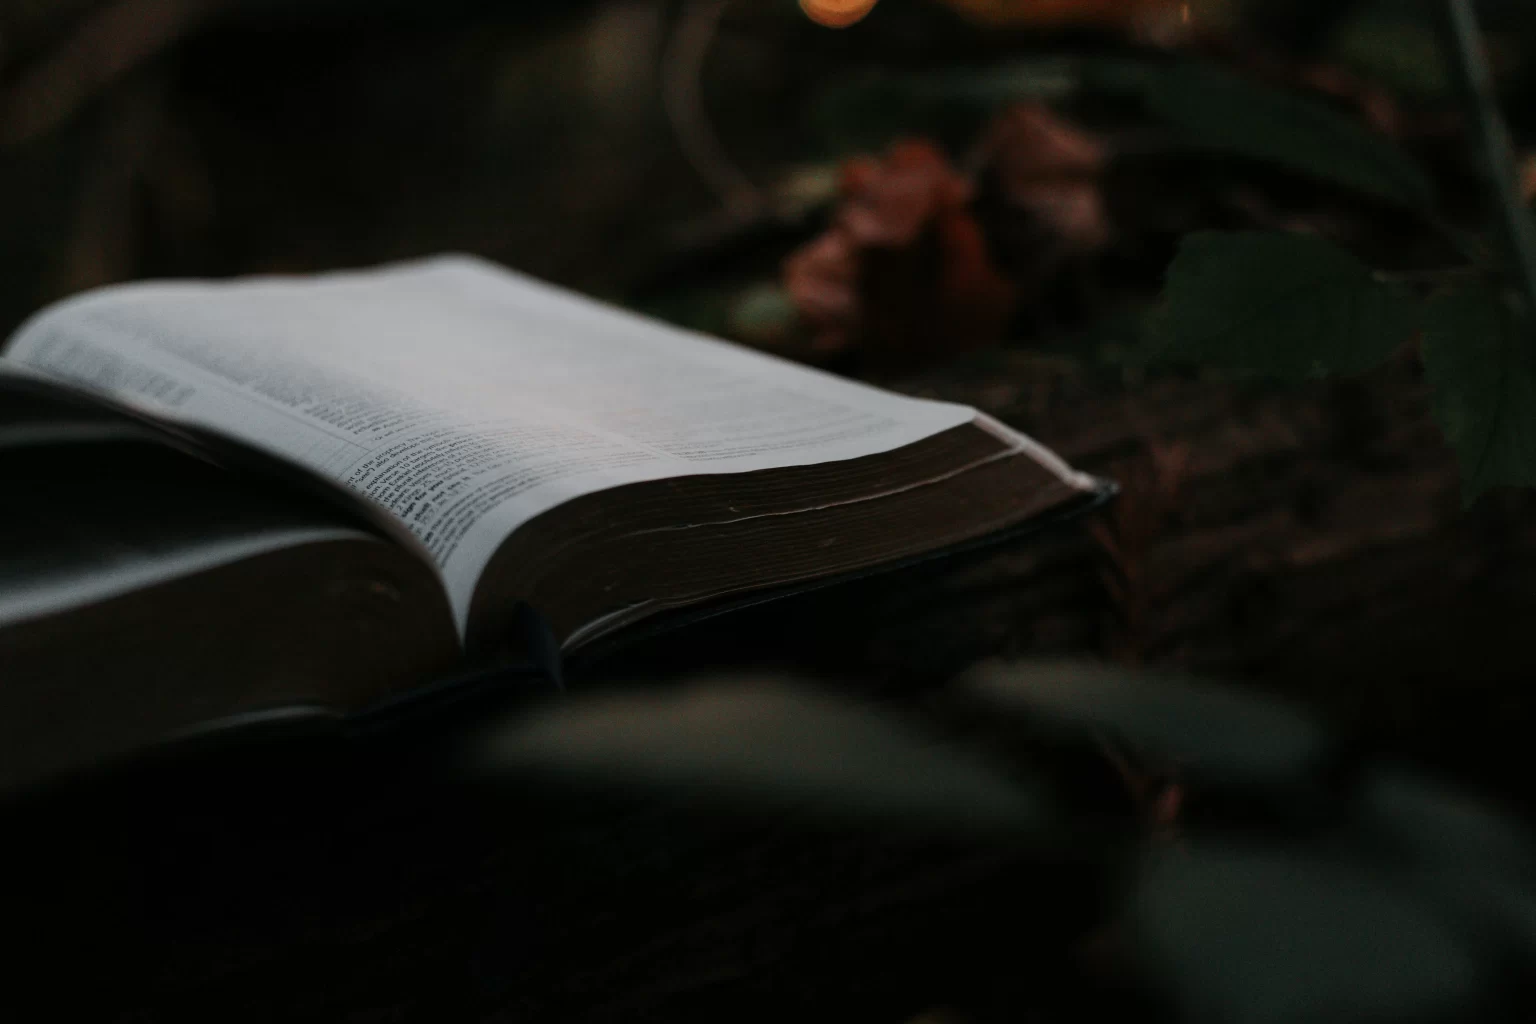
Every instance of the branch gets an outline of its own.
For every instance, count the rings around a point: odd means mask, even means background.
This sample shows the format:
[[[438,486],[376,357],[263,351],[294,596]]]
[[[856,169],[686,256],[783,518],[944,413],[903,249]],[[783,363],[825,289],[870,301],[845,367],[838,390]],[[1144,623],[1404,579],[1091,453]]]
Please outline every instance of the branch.
[[[735,220],[751,219],[762,208],[762,198],[758,190],[725,152],[711,126],[702,98],[702,81],[705,59],[729,0],[690,0],[663,57],[663,103],[685,157],[719,198],[728,215]]]
[[[1494,181],[1503,230],[1503,241],[1512,271],[1519,275],[1528,313],[1536,316],[1536,230],[1520,189],[1516,160],[1509,130],[1499,107],[1492,73],[1471,0],[1446,0],[1440,13],[1454,69],[1479,136],[1487,171]]]

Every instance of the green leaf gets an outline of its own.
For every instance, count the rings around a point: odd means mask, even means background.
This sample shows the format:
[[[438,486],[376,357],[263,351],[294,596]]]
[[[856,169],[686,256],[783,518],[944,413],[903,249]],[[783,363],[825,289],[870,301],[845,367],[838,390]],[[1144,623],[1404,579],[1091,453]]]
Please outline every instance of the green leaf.
[[[1322,239],[1301,234],[1197,232],[1185,238],[1167,276],[1164,305],[1152,323],[1152,358],[1186,362],[1299,378],[1326,372],[1355,373],[1375,367],[1412,334],[1417,316],[1417,306],[1408,290],[1381,282],[1354,257]]]
[[[1464,496],[1469,503],[1487,489],[1499,485],[1536,486],[1536,362],[1531,351],[1536,342],[1528,326],[1492,289],[1480,286],[1437,297],[1428,304],[1424,326],[1423,358],[1427,377],[1433,389],[1433,412],[1460,463]]]
[[[1431,1021],[1467,1019],[1488,995],[1494,979],[1472,950],[1423,903],[1365,867],[1293,849],[1258,850],[1197,844],[1181,849],[1153,850],[1131,902],[1128,929],[1153,979],[1168,989],[1182,1020],[1266,1024],[1308,1021]]]
[[[1451,90],[1451,77],[1444,52],[1430,20],[1415,16],[1407,10],[1367,10],[1343,20],[1331,35],[1328,46],[1332,58],[1359,72],[1366,78],[1399,92],[1419,97],[1442,97]]]
[[[868,69],[827,85],[812,98],[808,120],[827,154],[847,154],[881,148],[895,137],[929,135],[962,149],[972,144],[988,118],[1001,107],[1012,102],[1062,102],[1082,92],[1132,97],[1144,94],[1149,78],[1160,70],[1149,62],[1108,57],[1037,56],[1018,59],[986,67],[953,67],[938,71],[905,72],[888,69]]]
[[[794,331],[798,323],[798,311],[785,289],[774,283],[761,283],[745,289],[734,297],[727,314],[727,327],[731,337],[753,344],[768,345],[779,341]]]
[[[861,821],[977,833],[1025,835],[1042,833],[1051,819],[1043,793],[875,708],[835,698],[789,680],[741,679],[698,683],[668,691],[594,696],[499,726],[475,746],[472,768],[488,780],[563,780],[612,792],[632,792],[652,798],[685,798],[740,808],[768,809],[842,822]]]
[[[1372,838],[1417,863],[1481,877],[1501,873],[1520,879],[1536,873],[1536,840],[1524,823],[1471,795],[1410,770],[1390,765],[1377,765],[1363,776],[1357,799],[1356,820],[1370,832]]]
[[[1433,202],[1433,189],[1423,171],[1386,139],[1355,120],[1316,101],[1199,65],[1183,64],[1147,77],[1146,103],[1153,112],[1181,127],[1189,142],[1203,148],[1228,152],[1279,165],[1310,177],[1339,184],[1400,205],[1423,208]]]
[[[1183,778],[1201,785],[1234,786],[1255,790],[1302,789],[1317,781],[1336,753],[1332,738],[1290,706],[1230,686],[1205,683],[1167,673],[1147,674],[1090,662],[1041,660],[987,663],[972,670],[959,682],[960,690],[1006,718],[1023,717],[1040,733],[1065,736],[1105,734],[1127,742],[1139,751],[1178,763]]]

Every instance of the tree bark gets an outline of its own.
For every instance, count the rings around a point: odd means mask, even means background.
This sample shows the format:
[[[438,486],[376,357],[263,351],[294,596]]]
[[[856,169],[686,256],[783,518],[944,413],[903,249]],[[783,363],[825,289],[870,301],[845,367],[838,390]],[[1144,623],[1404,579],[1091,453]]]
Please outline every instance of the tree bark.
[[[1455,461],[1432,420],[1418,363],[1407,355],[1365,378],[1289,387],[1160,376],[1130,386],[1015,350],[935,372],[907,389],[975,405],[1039,437],[1079,467],[1118,479],[1124,491],[1098,524],[1054,539],[1045,549],[1000,557],[951,579],[944,595],[934,595],[935,619],[971,631],[972,657],[989,649],[1105,655],[1133,663],[1191,669],[1293,695],[1347,728],[1396,748],[1431,757],[1444,769],[1528,801],[1536,794],[1522,763],[1524,742],[1536,718],[1528,681],[1536,675],[1536,650],[1524,637],[1536,608],[1536,505],[1526,493],[1497,492],[1464,509]]]

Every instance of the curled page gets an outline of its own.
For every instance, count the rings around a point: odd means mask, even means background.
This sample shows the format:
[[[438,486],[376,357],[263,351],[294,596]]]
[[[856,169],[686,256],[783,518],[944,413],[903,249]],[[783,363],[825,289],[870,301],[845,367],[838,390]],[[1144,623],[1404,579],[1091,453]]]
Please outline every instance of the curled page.
[[[420,540],[439,570],[462,632],[473,590],[488,559],[512,531],[535,515],[577,496],[629,483],[707,473],[733,473],[841,460],[889,451],[973,420],[973,409],[903,397],[616,310],[473,258],[443,257],[370,271],[306,277],[133,284],[87,293],[45,310],[21,328],[0,363],[112,398],[147,413],[235,439],[312,470],[387,510]]]

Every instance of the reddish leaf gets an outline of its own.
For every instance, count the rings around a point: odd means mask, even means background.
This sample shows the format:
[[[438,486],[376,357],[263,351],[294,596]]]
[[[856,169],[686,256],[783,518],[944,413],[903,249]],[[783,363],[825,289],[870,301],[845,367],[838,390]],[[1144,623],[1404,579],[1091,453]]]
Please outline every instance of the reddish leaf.
[[[1065,121],[1041,103],[1016,104],[994,120],[985,146],[1001,196],[1006,202],[1029,215],[1071,250],[1094,250],[1103,247],[1110,239],[1111,225],[1098,179],[1108,159],[1108,148],[1101,140]]]
[[[896,143],[882,158],[862,157],[849,161],[842,170],[842,200],[830,230],[789,256],[784,265],[785,287],[805,322],[814,330],[816,351],[830,355],[856,347],[888,360],[907,360],[944,351],[956,351],[987,344],[1000,339],[1012,307],[1013,289],[992,264],[982,232],[968,208],[970,185],[931,142],[918,140]]]

